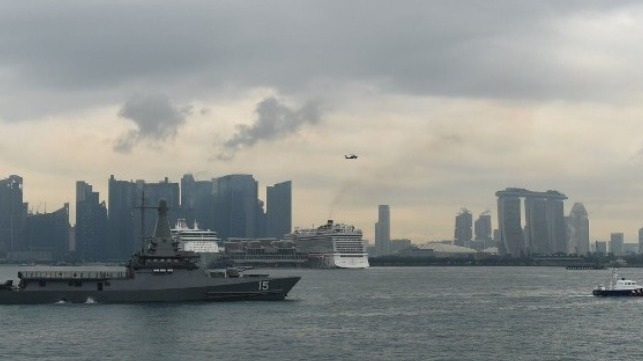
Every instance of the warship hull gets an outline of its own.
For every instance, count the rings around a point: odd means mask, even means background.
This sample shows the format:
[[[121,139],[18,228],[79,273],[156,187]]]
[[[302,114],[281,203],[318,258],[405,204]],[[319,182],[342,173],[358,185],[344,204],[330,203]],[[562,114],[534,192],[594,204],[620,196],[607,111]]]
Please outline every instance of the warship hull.
[[[259,277],[245,277],[241,278],[210,278],[204,285],[145,287],[146,283],[134,280],[83,280],[80,287],[75,286],[76,280],[45,280],[30,280],[35,283],[34,288],[12,288],[0,290],[0,304],[36,304],[59,303],[128,303],[161,302],[220,301],[255,300],[275,301],[284,300],[294,285],[299,281],[300,277],[267,278]]]

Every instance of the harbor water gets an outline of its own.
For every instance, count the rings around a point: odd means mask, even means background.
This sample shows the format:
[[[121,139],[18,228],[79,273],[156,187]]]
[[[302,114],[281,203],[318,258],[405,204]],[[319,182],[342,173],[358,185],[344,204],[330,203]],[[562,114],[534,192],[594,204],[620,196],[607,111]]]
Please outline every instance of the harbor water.
[[[638,338],[643,326],[643,298],[599,298],[591,296],[591,290],[600,282],[608,282],[610,270],[572,271],[554,267],[374,267],[366,270],[266,270],[273,275],[301,275],[301,279],[284,302],[257,302],[142,304],[64,304],[0,306],[0,347],[2,360],[188,360],[192,361],[251,360],[513,360],[617,360],[643,354],[643,343]],[[0,265],[0,279],[15,278],[15,274],[25,267]],[[620,269],[621,275],[643,282],[643,269]]]

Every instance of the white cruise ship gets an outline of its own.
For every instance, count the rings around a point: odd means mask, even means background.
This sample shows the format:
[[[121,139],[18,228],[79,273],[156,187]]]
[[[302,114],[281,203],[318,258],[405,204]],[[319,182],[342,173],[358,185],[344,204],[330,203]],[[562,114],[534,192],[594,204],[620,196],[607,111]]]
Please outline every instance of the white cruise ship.
[[[192,251],[200,254],[201,258],[200,265],[206,267],[218,258],[225,250],[223,244],[220,239],[217,232],[209,230],[204,230],[200,229],[196,220],[192,228],[189,227],[185,219],[178,219],[175,227],[171,229],[171,233],[174,239],[179,242],[179,250]]]
[[[332,268],[362,269],[369,267],[368,255],[364,246],[362,239],[362,232],[353,226],[339,223],[335,224],[333,220],[329,220],[325,225],[315,228],[306,229],[300,228],[296,228],[294,232],[285,236],[285,239],[294,242],[298,252],[307,253],[311,259],[317,258],[321,267]]]

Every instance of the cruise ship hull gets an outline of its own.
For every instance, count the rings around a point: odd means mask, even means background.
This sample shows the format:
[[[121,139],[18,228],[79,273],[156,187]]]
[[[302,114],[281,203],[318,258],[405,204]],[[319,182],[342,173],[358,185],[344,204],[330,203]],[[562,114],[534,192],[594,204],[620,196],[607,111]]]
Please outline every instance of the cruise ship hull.
[[[36,280],[31,280],[35,285],[25,288],[14,288],[0,290],[0,304],[40,304],[65,302],[74,303],[126,303],[159,302],[218,301],[253,300],[284,300],[290,290],[299,281],[300,277],[284,277],[278,278],[245,276],[240,278],[224,277],[220,278],[204,277],[200,285],[190,281],[188,285],[171,282],[156,282],[156,287],[150,287],[150,283],[143,279],[83,280],[81,287],[72,286],[73,280],[46,280],[45,287],[39,287]],[[151,276],[155,277],[168,277],[166,276]]]
[[[347,269],[364,269],[370,267],[367,255],[358,257],[352,256],[349,257],[340,255],[333,255],[333,263],[332,267],[336,268]]]

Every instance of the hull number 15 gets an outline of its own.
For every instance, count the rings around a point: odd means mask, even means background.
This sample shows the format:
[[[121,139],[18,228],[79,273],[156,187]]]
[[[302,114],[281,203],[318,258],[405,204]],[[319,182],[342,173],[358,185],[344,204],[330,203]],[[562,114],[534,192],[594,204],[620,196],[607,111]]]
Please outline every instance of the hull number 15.
[[[263,280],[259,282],[259,290],[264,291],[270,290],[269,289],[269,281],[267,280]]]

